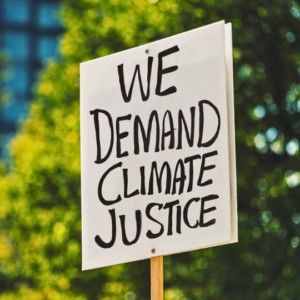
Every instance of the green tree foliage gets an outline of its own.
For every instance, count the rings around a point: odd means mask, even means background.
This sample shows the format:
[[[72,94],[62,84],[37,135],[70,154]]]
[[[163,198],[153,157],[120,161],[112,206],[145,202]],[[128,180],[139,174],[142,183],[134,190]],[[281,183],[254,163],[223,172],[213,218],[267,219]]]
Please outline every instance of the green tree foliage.
[[[300,70],[300,8],[296,1],[288,0],[271,0],[255,1],[233,0],[216,1],[212,0],[64,0],[61,15],[67,30],[61,42],[62,58],[49,63],[37,86],[30,116],[13,144],[14,170],[0,179],[0,300],[31,299],[81,299],[128,299],[150,299],[149,260],[125,264],[84,272],[80,272],[81,258],[79,112],[79,63],[126,49],[205,25],[222,19],[233,24],[235,96],[239,219],[239,243],[230,245],[165,257],[165,299],[228,299],[232,300],[249,299],[278,299],[285,300],[300,299],[299,277],[300,273],[299,252],[300,211],[299,194],[300,172],[299,168],[300,94],[299,74]]]

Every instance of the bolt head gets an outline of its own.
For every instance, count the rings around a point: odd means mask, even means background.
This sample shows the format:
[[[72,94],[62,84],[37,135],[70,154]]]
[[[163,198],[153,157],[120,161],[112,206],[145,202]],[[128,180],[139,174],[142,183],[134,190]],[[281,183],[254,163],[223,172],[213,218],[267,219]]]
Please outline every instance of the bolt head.
[[[148,50],[147,48],[145,51],[146,54],[149,54],[150,52],[149,48]]]
[[[154,248],[151,250],[152,254],[155,254],[156,253],[156,249]]]

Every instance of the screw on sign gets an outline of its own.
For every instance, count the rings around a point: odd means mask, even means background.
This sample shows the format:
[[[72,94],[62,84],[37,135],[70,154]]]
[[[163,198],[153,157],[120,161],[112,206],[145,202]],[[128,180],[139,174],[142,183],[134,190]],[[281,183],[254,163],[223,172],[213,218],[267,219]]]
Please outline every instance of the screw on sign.
[[[235,156],[231,25],[222,21],[149,44],[94,60],[82,63],[80,69],[82,217],[82,269],[86,270],[149,258],[151,259],[151,300],[163,300],[163,256],[188,251],[237,242],[237,212]]]

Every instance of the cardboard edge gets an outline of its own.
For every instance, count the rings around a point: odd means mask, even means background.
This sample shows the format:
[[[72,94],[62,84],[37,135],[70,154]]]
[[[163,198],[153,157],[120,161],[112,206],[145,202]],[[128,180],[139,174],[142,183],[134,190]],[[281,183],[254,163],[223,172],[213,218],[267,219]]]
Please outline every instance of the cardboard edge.
[[[235,131],[234,108],[234,99],[233,76],[233,63],[232,40],[232,26],[230,22],[225,25],[225,53],[227,89],[228,124],[229,150],[229,161],[230,177],[231,211],[231,236],[230,243],[238,242],[238,230],[237,205],[237,194],[236,171],[236,162]]]
[[[86,156],[86,139],[85,130],[84,126],[86,119],[85,115],[83,113],[85,106],[84,102],[85,96],[85,92],[86,88],[85,87],[83,77],[84,79],[84,73],[85,65],[83,64],[79,64],[80,70],[80,88],[79,86],[80,92],[80,155],[81,177],[81,231],[81,242],[82,252],[81,256],[82,260],[82,271],[85,270],[84,263],[85,265],[84,258],[84,253],[86,252],[84,240],[84,232],[86,232],[85,227],[86,222],[85,221],[86,219],[85,212],[83,204],[84,195],[86,194],[86,185],[84,181],[86,177],[85,164],[84,160],[82,158]]]

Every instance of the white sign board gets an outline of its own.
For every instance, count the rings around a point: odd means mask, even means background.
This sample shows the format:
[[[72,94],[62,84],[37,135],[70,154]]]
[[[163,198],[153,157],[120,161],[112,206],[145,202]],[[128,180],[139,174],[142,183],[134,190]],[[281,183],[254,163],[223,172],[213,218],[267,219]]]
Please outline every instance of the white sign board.
[[[82,196],[82,231],[83,265],[84,270],[175,253],[230,243],[237,241],[237,218],[236,193],[232,59],[231,24],[217,23],[132,49],[80,64],[81,132]]]

